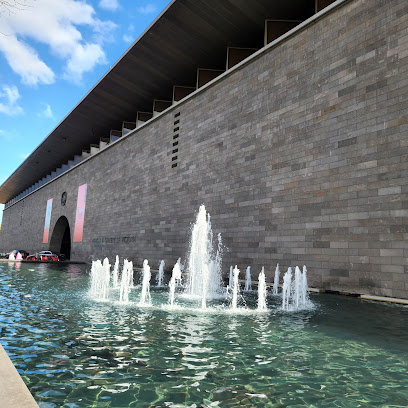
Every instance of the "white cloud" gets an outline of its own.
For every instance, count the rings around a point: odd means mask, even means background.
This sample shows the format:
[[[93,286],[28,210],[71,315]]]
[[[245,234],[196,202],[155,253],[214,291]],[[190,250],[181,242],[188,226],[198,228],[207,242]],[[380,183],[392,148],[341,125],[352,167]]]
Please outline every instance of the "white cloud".
[[[132,43],[134,41],[134,37],[133,36],[128,34],[124,34],[122,38],[123,38],[123,40],[127,43]]]
[[[146,5],[138,8],[138,11],[143,14],[151,14],[156,12],[157,11],[157,7],[153,4],[150,3]]]
[[[70,80],[74,82],[80,82],[82,78],[83,73],[92,70],[96,64],[102,64],[106,63],[106,58],[105,54],[100,45],[96,44],[86,44],[85,46],[79,45],[74,51],[71,57],[68,61],[64,78]]]
[[[64,61],[67,67],[63,75],[66,78],[77,82],[81,80],[84,73],[93,69],[96,64],[102,64],[106,62],[105,54],[103,50],[103,45],[116,25],[110,21],[102,21],[95,17],[95,11],[92,6],[82,1],[68,0],[37,0],[33,6],[15,13],[1,15],[0,22],[2,32],[7,35],[0,36],[0,52],[3,52],[11,68],[21,76],[23,84],[36,85],[41,83],[48,84],[55,81],[55,73],[28,44],[41,43],[47,45],[53,55]],[[81,31],[82,27],[91,28],[92,32],[91,38],[85,39]],[[92,53],[86,58],[80,55],[88,51]]]
[[[114,11],[118,9],[119,8],[119,4],[118,0],[101,0],[99,3],[99,7],[100,7],[106,10]]]
[[[1,129],[0,130],[0,138],[1,138],[7,142],[14,140],[14,135],[11,134],[11,132],[7,132]],[[0,183],[1,185],[1,180]]]
[[[19,156],[19,158],[24,160],[30,156],[30,153],[20,153]]]
[[[33,85],[40,83],[49,84],[55,82],[55,77],[54,73],[44,62],[40,60],[36,51],[27,45],[20,41],[14,36],[6,36],[0,35],[0,49],[4,54],[9,64],[13,71],[19,74],[24,84]]]
[[[51,119],[53,119],[54,121],[55,118],[50,105],[49,104],[45,104],[45,108],[37,115],[40,117]]]
[[[124,33],[122,37],[124,41],[124,42],[128,43],[132,43],[134,40],[135,39],[133,33],[135,29],[134,25],[132,24],[130,24],[128,28],[126,33],[125,34]]]
[[[5,98],[6,102],[4,103],[0,102],[0,113],[3,113],[7,115],[12,116],[18,115],[23,113],[23,109],[19,106],[17,102],[20,97],[19,91],[16,86],[3,86],[2,91],[0,91],[0,98]],[[4,134],[4,131],[1,131],[0,135]]]

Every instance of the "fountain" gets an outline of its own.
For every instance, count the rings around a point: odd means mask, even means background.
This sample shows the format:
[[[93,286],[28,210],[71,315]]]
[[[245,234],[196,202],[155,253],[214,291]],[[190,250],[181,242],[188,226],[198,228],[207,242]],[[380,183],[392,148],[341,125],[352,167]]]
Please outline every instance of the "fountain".
[[[179,265],[181,273],[182,272],[184,271],[184,266],[185,265],[181,264],[181,258],[178,258],[177,262]]]
[[[119,257],[120,256],[116,255],[116,258],[113,271],[112,274],[112,287],[114,288],[118,288],[119,286]]]
[[[180,264],[178,261],[174,266],[172,272],[172,276],[169,283],[169,301],[171,308],[174,304],[175,292],[176,283],[181,281],[181,273]]]
[[[91,272],[91,276],[90,295],[94,298],[100,300],[108,300],[109,293],[110,273],[110,266],[108,258],[104,258],[103,265],[100,260],[94,261],[92,263]]]
[[[293,295],[293,302],[296,308],[299,308],[301,302],[302,292],[302,286],[303,282],[302,273],[299,268],[300,267],[296,266],[295,271],[295,278],[292,284],[292,288],[293,292],[292,297]]]
[[[172,308],[174,304],[175,293],[175,290],[176,284],[174,276],[174,269],[173,271],[173,275],[170,280],[169,283],[169,303]]]
[[[258,311],[263,311],[267,310],[266,298],[267,294],[266,285],[266,280],[265,276],[264,267],[262,267],[262,269],[259,275],[258,282]]]
[[[251,291],[252,289],[252,285],[251,270],[250,272],[251,268],[249,265],[246,270],[246,277],[244,290],[247,291]]]
[[[232,296],[232,300],[231,309],[234,311],[238,310],[237,309],[237,305],[239,290],[239,276],[240,270],[239,270],[236,265],[233,271],[233,287],[232,291],[233,295]]]
[[[229,276],[229,283],[226,288],[222,286],[221,272],[222,254],[222,244],[221,235],[218,233],[218,244],[215,250],[213,243],[213,234],[211,228],[210,216],[203,205],[201,205],[195,223],[192,228],[190,251],[188,258],[187,277],[187,283],[183,297],[189,299],[199,299],[202,311],[208,308],[207,302],[211,299],[220,299],[225,302],[220,308],[225,309],[225,303],[230,302],[230,309],[238,313],[247,310],[246,307],[237,307],[241,299],[245,304],[245,298],[240,295],[239,276],[240,270],[236,267],[230,267]],[[119,288],[119,302],[127,304],[133,287],[133,263],[125,259],[119,284],[119,257],[117,256],[111,278],[109,261],[106,257],[102,264],[99,260],[92,263],[90,295],[94,298],[100,300],[109,300],[110,281],[112,290]],[[282,302],[282,309],[289,311],[307,308],[311,303],[307,294],[307,288],[306,265],[302,272],[296,267],[293,281],[292,267],[288,269],[283,279]],[[146,258],[143,263],[140,295],[138,305],[143,307],[152,305],[150,290],[151,270]],[[170,308],[174,307],[177,286],[181,286],[183,266],[179,257],[173,268],[171,278],[169,282],[169,300]],[[267,310],[267,294],[265,270],[263,266],[258,278],[258,296],[257,311],[262,312]],[[158,288],[163,285],[163,281],[165,261],[161,259],[158,276],[156,278]],[[252,291],[251,266],[246,268],[245,291]],[[273,294],[277,294],[280,274],[279,263],[276,267],[273,289]]]
[[[222,248],[221,239],[221,235],[218,233],[218,249],[214,256],[213,241],[213,234],[211,228],[210,216],[206,211],[205,206],[201,205],[194,225],[192,229],[192,234],[187,272],[188,272],[188,282],[186,292],[191,296],[201,298],[202,309],[206,309],[206,300],[219,296],[221,292],[222,283],[221,274]]]
[[[289,303],[291,295],[292,274],[292,269],[293,268],[289,267],[283,278],[282,295],[282,309],[285,310],[289,310]]]
[[[310,306],[311,302],[308,295],[308,291],[307,274],[307,269],[305,264],[303,267],[302,279],[301,292],[301,304],[306,306]]]
[[[289,311],[298,310],[310,307],[311,303],[308,296],[307,291],[308,288],[307,283],[307,275],[306,277],[307,270],[305,265],[303,269],[303,272],[301,272],[300,268],[296,265],[294,279],[292,282],[292,268],[289,267],[287,271],[284,276],[282,294],[282,309]]]
[[[184,266],[185,265],[181,264],[181,258],[178,258],[177,262],[179,270],[179,271],[178,275],[177,273],[176,286],[182,286],[182,273],[184,270]]]
[[[149,306],[153,303],[151,301],[150,290],[150,281],[151,277],[150,266],[148,265],[148,261],[146,258],[143,263],[142,274],[142,288],[140,300],[139,305],[142,306]]]
[[[131,287],[133,287],[133,263],[125,258],[124,262],[121,279],[120,288],[120,295],[119,302],[126,303],[130,302],[129,301],[129,295]]]
[[[163,260],[162,259],[159,265],[159,269],[157,277],[156,276],[157,287],[159,287],[163,286],[163,281],[164,271],[165,261]]]
[[[275,270],[275,274],[273,288],[272,294],[274,295],[278,295],[278,290],[279,280],[280,274],[279,265],[278,263]]]

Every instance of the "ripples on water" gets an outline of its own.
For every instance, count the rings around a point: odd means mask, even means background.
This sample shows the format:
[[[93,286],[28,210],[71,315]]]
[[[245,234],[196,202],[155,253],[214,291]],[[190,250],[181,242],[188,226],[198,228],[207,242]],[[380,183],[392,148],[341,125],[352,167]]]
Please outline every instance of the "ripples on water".
[[[126,307],[110,303],[95,302],[88,298],[88,274],[85,266],[62,266],[0,263],[0,340],[41,408],[124,407],[403,407],[408,406],[408,307],[363,301],[359,299],[322,295],[313,296],[316,309],[297,313],[286,313],[279,310],[279,299],[268,297],[269,313],[241,315],[177,311],[171,313],[160,308],[140,309],[135,304]],[[167,303],[167,292],[153,291],[152,296],[156,303]],[[250,297],[246,300],[250,308],[256,308],[256,299]]]

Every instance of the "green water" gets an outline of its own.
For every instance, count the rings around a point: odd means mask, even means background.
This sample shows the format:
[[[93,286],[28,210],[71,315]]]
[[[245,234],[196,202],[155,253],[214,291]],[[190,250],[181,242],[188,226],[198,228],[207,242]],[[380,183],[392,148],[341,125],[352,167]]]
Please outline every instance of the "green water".
[[[0,263],[0,340],[41,408],[114,407],[389,407],[408,407],[408,307],[384,304],[331,295],[312,295],[315,309],[298,313],[280,312],[278,299],[268,298],[269,314],[233,315],[225,313],[176,312],[170,313],[159,308],[141,309],[134,305],[125,307],[112,303],[99,303],[87,298],[89,278],[85,266],[21,265]],[[152,291],[154,303],[166,303],[167,292]],[[256,301],[255,297],[246,299],[249,307],[255,308]],[[134,290],[133,298],[137,299],[138,291]]]

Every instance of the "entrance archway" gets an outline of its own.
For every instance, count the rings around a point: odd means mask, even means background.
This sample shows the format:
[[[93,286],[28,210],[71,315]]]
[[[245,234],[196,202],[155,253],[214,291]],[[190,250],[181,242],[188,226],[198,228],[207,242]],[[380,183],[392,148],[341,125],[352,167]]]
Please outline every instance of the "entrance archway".
[[[69,224],[68,220],[65,216],[61,216],[58,220],[55,226],[51,237],[50,244],[50,251],[65,254],[66,259],[70,259],[71,245],[71,236]]]

